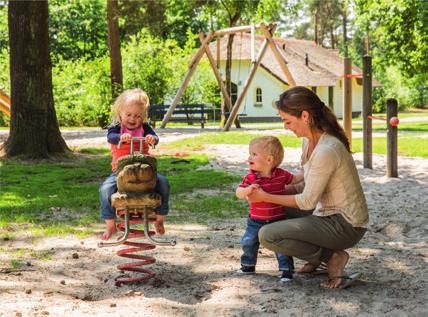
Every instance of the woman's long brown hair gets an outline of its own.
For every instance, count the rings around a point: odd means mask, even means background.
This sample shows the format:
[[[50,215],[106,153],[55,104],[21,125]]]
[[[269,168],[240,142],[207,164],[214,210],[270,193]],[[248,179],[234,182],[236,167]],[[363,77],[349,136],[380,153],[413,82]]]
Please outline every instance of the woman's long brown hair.
[[[280,99],[276,103],[278,110],[300,118],[303,111],[307,111],[310,115],[310,119],[309,123],[312,129],[318,129],[339,139],[344,145],[348,152],[351,152],[349,141],[343,129],[339,124],[335,115],[320,99],[312,90],[302,86],[297,86],[287,90],[281,94]]]

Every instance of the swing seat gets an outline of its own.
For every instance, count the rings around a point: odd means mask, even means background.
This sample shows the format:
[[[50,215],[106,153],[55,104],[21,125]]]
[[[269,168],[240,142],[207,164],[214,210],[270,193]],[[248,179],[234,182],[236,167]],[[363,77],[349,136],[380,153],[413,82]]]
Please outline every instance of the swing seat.
[[[117,210],[129,208],[130,210],[135,209],[141,209],[145,207],[147,208],[154,209],[161,205],[161,196],[157,193],[153,192],[139,193],[128,193],[118,192],[111,195],[112,206]]]

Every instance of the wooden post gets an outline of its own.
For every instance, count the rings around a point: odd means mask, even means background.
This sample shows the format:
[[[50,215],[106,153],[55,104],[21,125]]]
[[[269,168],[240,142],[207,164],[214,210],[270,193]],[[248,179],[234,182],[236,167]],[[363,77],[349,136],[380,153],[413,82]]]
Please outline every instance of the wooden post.
[[[207,56],[214,73],[218,83],[223,96],[224,101],[227,107],[230,109],[232,108],[232,105],[230,97],[224,84],[222,80],[221,75],[218,69],[217,69],[215,61],[207,43],[204,44],[205,37],[203,33],[199,33],[199,37],[201,42],[201,45],[205,48],[205,52]]]
[[[398,177],[397,168],[397,143],[398,129],[396,126],[392,126],[389,122],[392,117],[398,117],[398,104],[396,99],[387,99],[387,160],[387,177]]]
[[[216,55],[217,56],[216,65],[217,69],[221,68],[220,67],[220,59],[221,47],[220,43],[221,45],[221,39],[222,38],[218,37],[216,39],[216,46],[217,50]]]
[[[183,81],[181,86],[169,108],[163,119],[161,123],[160,128],[165,128],[165,127],[182,96],[195,70],[198,63],[202,57],[205,51],[205,44],[209,43],[213,36],[214,32],[209,32],[201,46],[190,62],[189,69],[184,80]]]
[[[242,91],[235,103],[235,104],[232,109],[229,117],[223,129],[223,131],[229,131],[230,128],[232,124],[235,120],[237,116],[240,106],[245,97],[254,76],[268,45],[268,41],[269,40],[265,39],[261,47],[257,57],[255,63],[253,63],[250,69],[250,71],[245,83]]]
[[[255,61],[255,26],[253,25],[251,25],[251,40],[250,44],[251,44],[250,48],[251,52],[251,63],[254,63]]]
[[[284,58],[278,49],[275,43],[272,38],[272,35],[273,31],[269,31],[265,23],[261,23],[259,27],[268,41],[268,43],[278,63],[284,74],[287,79],[289,87],[293,87],[297,85],[296,84],[286,64],[286,62]]]
[[[363,102],[362,106],[363,128],[363,164],[364,168],[372,169],[372,120],[368,117],[372,115],[372,65],[371,56],[367,55],[364,55],[363,60]]]
[[[349,58],[344,58],[344,74],[343,78],[344,82],[343,89],[343,109],[342,113],[343,121],[343,126],[345,133],[348,138],[350,145],[351,150],[352,148],[352,78],[349,76],[352,72],[352,60]]]

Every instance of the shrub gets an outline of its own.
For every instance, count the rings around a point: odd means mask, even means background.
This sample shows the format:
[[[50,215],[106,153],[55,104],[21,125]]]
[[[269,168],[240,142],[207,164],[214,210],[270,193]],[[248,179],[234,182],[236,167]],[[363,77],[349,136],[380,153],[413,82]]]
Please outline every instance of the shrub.
[[[110,90],[109,61],[108,57],[104,57],[95,59],[91,61],[85,60],[70,61],[60,60],[53,69],[53,80],[54,100],[58,121],[61,126],[105,126],[108,121],[110,106]]]

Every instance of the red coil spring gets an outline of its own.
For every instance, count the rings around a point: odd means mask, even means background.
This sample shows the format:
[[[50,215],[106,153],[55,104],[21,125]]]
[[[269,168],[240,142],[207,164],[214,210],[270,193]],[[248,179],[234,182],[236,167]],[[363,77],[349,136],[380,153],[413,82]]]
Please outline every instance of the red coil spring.
[[[115,279],[115,285],[120,286],[123,284],[133,283],[146,281],[154,277],[156,273],[150,269],[142,268],[141,266],[149,265],[156,261],[154,257],[137,254],[136,253],[153,249],[157,246],[151,243],[136,242],[124,241],[124,245],[132,246],[132,248],[128,248],[122,249],[116,252],[117,255],[122,257],[141,260],[140,261],[122,264],[118,265],[117,268],[122,271],[139,272],[143,274],[143,276],[135,277],[119,277]],[[137,238],[146,236],[146,227],[145,230],[134,229],[130,229],[128,239]],[[133,214],[130,213],[129,226],[143,223],[143,220],[140,213]],[[121,221],[117,226],[118,230],[124,232],[125,221]],[[117,210],[117,216],[124,217],[125,211],[123,210]],[[149,218],[148,222],[155,222],[155,218]],[[155,231],[149,231],[148,235],[154,235]]]

